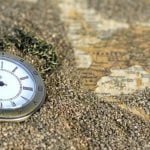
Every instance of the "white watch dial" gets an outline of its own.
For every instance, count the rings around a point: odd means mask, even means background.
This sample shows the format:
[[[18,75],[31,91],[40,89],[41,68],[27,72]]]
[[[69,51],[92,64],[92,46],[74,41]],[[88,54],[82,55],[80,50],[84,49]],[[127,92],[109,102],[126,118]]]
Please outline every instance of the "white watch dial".
[[[12,109],[19,108],[25,105],[31,101],[33,96],[34,96],[35,90],[35,82],[30,72],[29,72],[20,64],[14,63],[13,61],[5,59],[6,58],[1,58],[0,61],[0,108],[3,109]]]

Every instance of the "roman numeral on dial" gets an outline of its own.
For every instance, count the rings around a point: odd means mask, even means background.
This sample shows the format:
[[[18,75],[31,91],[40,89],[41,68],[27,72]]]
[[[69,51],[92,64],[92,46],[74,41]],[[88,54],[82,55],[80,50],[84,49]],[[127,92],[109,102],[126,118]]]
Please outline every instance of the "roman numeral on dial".
[[[1,101],[0,106],[1,109],[3,107],[3,103]]]
[[[33,91],[33,88],[31,87],[27,87],[23,86],[23,90]]]
[[[14,108],[16,105],[16,103],[15,102],[11,102],[11,104]]]
[[[14,73],[18,68],[19,67],[15,67],[12,71]]]
[[[23,96],[20,97],[22,98],[26,101],[29,101],[29,99]]]
[[[23,77],[21,77],[20,80],[24,80],[30,78],[27,76]]]
[[[3,69],[3,61],[1,61],[1,69]]]

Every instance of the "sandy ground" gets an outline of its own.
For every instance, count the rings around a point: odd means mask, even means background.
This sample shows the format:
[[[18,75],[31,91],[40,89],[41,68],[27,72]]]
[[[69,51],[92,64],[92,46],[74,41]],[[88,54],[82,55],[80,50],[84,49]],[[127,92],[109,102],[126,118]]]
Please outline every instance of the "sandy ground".
[[[12,34],[14,25],[34,33],[37,36],[56,47],[56,51],[58,63],[56,70],[44,73],[42,75],[44,79],[47,91],[47,97],[45,102],[41,109],[25,122],[17,123],[0,123],[0,149],[33,149],[70,150],[81,149],[81,150],[92,149],[99,150],[99,149],[106,150],[104,149],[122,150],[126,149],[133,150],[146,150],[150,149],[150,125],[149,120],[142,117],[118,106],[114,101],[107,102],[102,98],[97,98],[95,94],[82,88],[80,81],[80,71],[76,68],[74,55],[72,46],[65,27],[64,23],[60,17],[61,11],[57,1],[33,1],[35,2],[16,0],[11,1],[9,0],[0,0],[0,35],[2,39],[6,35]],[[21,56],[35,66],[38,70],[42,72],[42,63],[37,56],[31,54],[25,55],[15,47],[13,47],[4,50],[16,55]],[[148,106],[150,94],[149,89],[144,91],[144,97],[141,93],[133,95],[131,100],[145,99],[143,103],[147,103]],[[147,15],[147,3],[137,0],[132,4],[135,8],[132,14],[134,14],[138,5],[145,9]],[[116,19],[122,15],[120,11],[126,12],[125,10],[119,9],[119,14],[113,17]],[[121,97],[128,102],[131,97]],[[108,7],[107,2],[101,1],[105,5],[102,7]],[[112,6],[117,3],[110,5],[111,9],[110,13],[114,11]],[[129,16],[131,17],[130,13],[128,10],[125,19]],[[140,11],[141,16],[150,17],[143,14],[143,11]],[[127,3],[121,1],[117,6]],[[135,101],[132,106],[136,105]],[[95,7],[93,4],[89,6]]]

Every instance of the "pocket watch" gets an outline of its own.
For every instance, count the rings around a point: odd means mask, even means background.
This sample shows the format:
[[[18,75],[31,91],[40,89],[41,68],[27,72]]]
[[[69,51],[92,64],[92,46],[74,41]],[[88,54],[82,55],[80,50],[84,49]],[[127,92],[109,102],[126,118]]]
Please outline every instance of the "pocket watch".
[[[29,117],[40,108],[43,103],[45,99],[45,95],[46,95],[44,83],[40,75],[30,64],[26,62],[21,58],[12,55],[4,52],[0,52],[0,121],[22,121],[28,118]]]

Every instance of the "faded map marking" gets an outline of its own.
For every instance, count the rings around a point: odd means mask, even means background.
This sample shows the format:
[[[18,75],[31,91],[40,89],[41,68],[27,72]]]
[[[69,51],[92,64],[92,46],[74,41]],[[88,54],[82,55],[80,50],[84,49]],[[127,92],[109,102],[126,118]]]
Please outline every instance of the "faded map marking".
[[[35,3],[39,0],[16,0],[22,2],[28,2]]]
[[[84,52],[84,51],[77,50],[75,51],[74,52],[76,60],[76,64],[78,68],[89,68],[90,67],[92,63],[92,59],[90,55]]]
[[[117,96],[123,94],[127,94],[127,95],[135,92],[140,89],[140,90],[145,89],[145,88],[150,86],[150,73],[146,72],[141,66],[132,66],[132,67],[125,69],[111,69],[111,73],[109,76],[105,76],[100,79],[97,84],[98,87],[97,87],[95,91],[98,95],[99,96],[103,97],[104,96]]]

